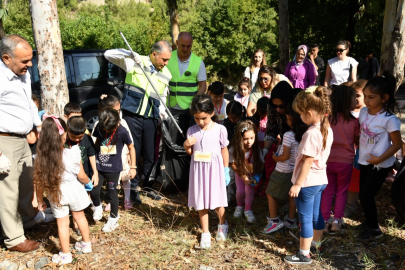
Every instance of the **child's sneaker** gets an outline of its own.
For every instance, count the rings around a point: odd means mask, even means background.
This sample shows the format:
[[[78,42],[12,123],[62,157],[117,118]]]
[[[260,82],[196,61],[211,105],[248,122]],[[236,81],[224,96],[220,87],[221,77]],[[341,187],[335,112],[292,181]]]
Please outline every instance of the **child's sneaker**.
[[[256,219],[252,211],[253,210],[247,210],[249,211],[245,211],[244,214],[246,218],[248,223],[253,223],[257,220]]]
[[[125,210],[129,210],[132,209],[133,205],[133,204],[130,199],[125,199],[124,202],[124,208]]]
[[[310,264],[312,263],[312,261],[310,257],[310,255],[306,256],[301,253],[302,252],[297,252],[297,254],[295,255],[289,255],[284,258],[284,261],[289,264],[295,265],[299,265]]]
[[[333,232],[339,232],[341,230],[343,221],[340,219],[335,219],[332,224],[331,227],[330,231]]]
[[[112,218],[110,215],[106,224],[105,224],[102,230],[104,232],[111,232],[119,226],[118,222],[119,216],[116,218]]]
[[[76,242],[75,245],[75,249],[82,252],[82,253],[86,254],[92,252],[92,247],[91,242],[87,242],[87,243],[83,241],[79,241],[81,242]]]
[[[295,219],[291,219],[287,217],[289,216],[285,216],[284,221],[284,226],[289,229],[294,229],[298,228],[298,227],[297,223]]]
[[[323,221],[325,222],[325,227],[323,231],[325,232],[323,233],[329,233],[329,230],[331,226],[331,224],[334,220],[333,216],[332,218],[331,216],[327,221]]]
[[[54,220],[55,218],[53,214],[51,209],[50,208],[50,213],[48,209],[44,210],[46,211],[39,211],[35,217],[34,219],[36,223],[40,223],[44,222],[46,223]]]
[[[52,257],[52,262],[59,264],[68,264],[72,263],[72,255],[69,251],[69,253],[65,253],[59,252],[59,254],[54,254]]]
[[[244,209],[242,206],[238,206],[235,208],[234,217],[238,218],[241,217]]]
[[[216,239],[216,241],[225,241],[227,237],[228,228],[228,224],[226,221],[225,224],[220,225],[219,223],[218,225],[218,229]]]
[[[201,238],[200,244],[200,248],[205,249],[209,249],[211,246],[211,234],[209,233],[202,233]]]
[[[105,206],[104,211],[110,212],[108,211],[111,211],[111,204],[109,203]]]
[[[278,230],[284,226],[284,223],[278,218],[270,219],[272,218],[267,217],[267,223],[268,221],[266,228],[262,231],[266,234],[268,234],[274,232]]]
[[[103,208],[102,210],[102,205],[98,205],[100,206],[95,206],[94,208],[93,219],[94,221],[98,221],[102,219],[103,215],[102,217]]]
[[[359,240],[368,240],[373,237],[377,239],[383,237],[384,235],[381,230],[381,229],[376,230],[368,228],[366,228],[363,232],[358,235]]]

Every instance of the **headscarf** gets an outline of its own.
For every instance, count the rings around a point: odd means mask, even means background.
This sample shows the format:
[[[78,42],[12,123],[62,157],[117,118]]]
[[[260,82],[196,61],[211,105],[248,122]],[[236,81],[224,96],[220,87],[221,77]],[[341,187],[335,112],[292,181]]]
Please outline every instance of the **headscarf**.
[[[294,59],[293,60],[295,65],[299,67],[300,66],[305,62],[307,53],[308,53],[308,46],[306,45],[299,45],[294,56]],[[305,57],[304,57],[303,61],[298,63],[296,60],[296,55],[299,50],[301,50],[301,48],[304,52]]]

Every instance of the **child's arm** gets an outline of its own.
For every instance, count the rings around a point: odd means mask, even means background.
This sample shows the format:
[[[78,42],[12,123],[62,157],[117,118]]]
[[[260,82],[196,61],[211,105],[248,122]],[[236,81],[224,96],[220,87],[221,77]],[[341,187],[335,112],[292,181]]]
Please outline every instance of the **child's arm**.
[[[359,135],[355,135],[354,138],[354,142],[357,147],[359,146],[359,138],[360,136]]]
[[[34,144],[37,140],[37,132],[35,128],[27,135],[27,140],[29,144]]]
[[[289,147],[285,145],[283,145],[283,154],[281,156],[277,156],[274,152],[272,156],[273,161],[278,162],[282,162],[288,160],[290,156],[290,147]]]
[[[223,161],[224,167],[229,167],[229,154],[228,149],[229,148],[225,147],[221,149],[221,154],[223,158]]]
[[[95,155],[93,156],[89,156],[89,161],[91,165],[93,171],[93,175],[91,181],[92,179],[93,186],[97,186],[99,181],[98,173],[96,165],[96,160]]]
[[[295,183],[291,188],[289,192],[290,197],[298,197],[299,191],[300,193],[301,188],[305,181],[309,173],[311,167],[314,160],[314,157],[312,157],[304,155],[302,159],[301,163],[296,165],[301,165],[300,171],[299,172]]]
[[[36,191],[38,206],[38,210],[40,211],[44,211],[47,207],[46,203],[43,201],[43,197],[44,189],[41,185],[36,184]]]
[[[401,147],[402,145],[401,135],[399,130],[389,133],[392,143],[392,144],[382,155],[378,157],[371,154],[370,155],[371,159],[366,160],[368,163],[376,165],[384,161],[395,154]]]
[[[81,161],[80,163],[80,169],[78,174],[77,175],[78,178],[80,182],[84,184],[88,184],[90,181],[89,177],[88,177],[83,168],[83,165]]]
[[[192,147],[196,142],[196,138],[194,137],[188,137],[183,144],[184,147],[187,153],[187,154],[191,155],[193,154],[193,150]],[[228,159],[227,159],[229,162],[229,152],[228,155]],[[222,149],[221,152],[222,154]]]
[[[130,171],[129,171],[131,179],[135,177],[136,175],[136,167],[137,169],[136,162],[136,154],[135,149],[133,143],[132,143],[128,145],[127,145],[129,150],[130,160],[131,161],[130,166]]]

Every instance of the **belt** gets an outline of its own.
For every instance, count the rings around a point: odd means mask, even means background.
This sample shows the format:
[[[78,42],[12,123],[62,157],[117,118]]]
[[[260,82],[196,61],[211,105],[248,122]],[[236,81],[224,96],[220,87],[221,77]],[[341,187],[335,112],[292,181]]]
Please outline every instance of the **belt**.
[[[0,132],[0,136],[8,136],[13,137],[26,138],[27,134],[23,134],[11,133],[6,133]]]

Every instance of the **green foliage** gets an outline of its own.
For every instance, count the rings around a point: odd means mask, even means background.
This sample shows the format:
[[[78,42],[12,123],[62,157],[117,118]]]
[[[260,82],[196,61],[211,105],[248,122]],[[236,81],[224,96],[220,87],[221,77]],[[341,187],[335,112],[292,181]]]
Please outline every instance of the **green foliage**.
[[[9,10],[6,8],[1,8],[0,11],[0,19],[4,20],[2,21],[6,20],[7,17],[9,13]]]

